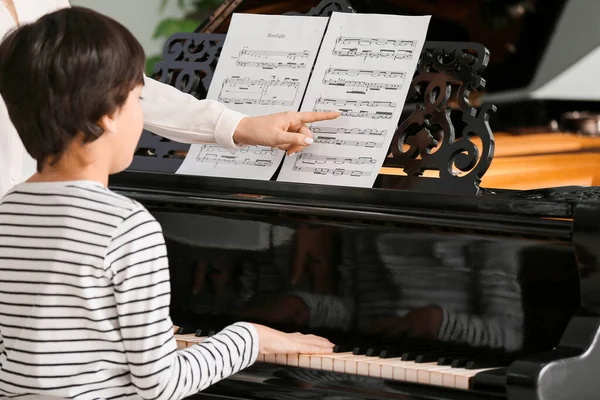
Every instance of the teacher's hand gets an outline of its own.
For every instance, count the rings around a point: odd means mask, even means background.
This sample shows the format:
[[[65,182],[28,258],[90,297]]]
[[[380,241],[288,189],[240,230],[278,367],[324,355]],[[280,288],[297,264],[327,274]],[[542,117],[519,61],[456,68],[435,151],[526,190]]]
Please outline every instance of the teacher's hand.
[[[287,150],[288,154],[292,154],[301,151],[304,147],[313,143],[312,134],[306,124],[319,121],[335,119],[341,114],[338,112],[285,112],[257,117],[247,117],[241,120],[236,129],[233,138],[236,143],[248,145],[258,145]]]

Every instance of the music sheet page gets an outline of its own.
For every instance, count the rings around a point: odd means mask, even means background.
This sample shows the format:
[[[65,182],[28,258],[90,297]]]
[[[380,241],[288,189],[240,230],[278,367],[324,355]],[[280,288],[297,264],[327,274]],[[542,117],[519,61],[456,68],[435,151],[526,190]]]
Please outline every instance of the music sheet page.
[[[257,116],[286,111],[298,111],[328,21],[327,17],[234,14],[207,97],[225,104],[230,108],[250,116]],[[197,145],[193,145],[177,173],[181,174],[264,180],[269,180],[278,168],[285,153],[281,150],[255,146],[247,146],[233,153],[217,145]]]
[[[300,111],[338,111],[342,114],[337,120],[314,123],[311,127],[315,142],[301,152],[286,158],[277,180],[282,181],[360,187],[372,187],[385,158],[401,114],[426,36],[430,16],[408,16],[336,13],[332,16]]]

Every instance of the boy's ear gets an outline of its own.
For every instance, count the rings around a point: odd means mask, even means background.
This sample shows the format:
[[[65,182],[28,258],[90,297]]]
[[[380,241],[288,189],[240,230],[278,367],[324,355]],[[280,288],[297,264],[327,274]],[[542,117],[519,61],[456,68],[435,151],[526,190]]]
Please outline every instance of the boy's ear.
[[[116,120],[113,118],[117,115],[114,112],[113,115],[106,115],[100,118],[99,122],[98,120],[98,125],[102,128],[105,133],[115,132],[117,131],[117,127]]]

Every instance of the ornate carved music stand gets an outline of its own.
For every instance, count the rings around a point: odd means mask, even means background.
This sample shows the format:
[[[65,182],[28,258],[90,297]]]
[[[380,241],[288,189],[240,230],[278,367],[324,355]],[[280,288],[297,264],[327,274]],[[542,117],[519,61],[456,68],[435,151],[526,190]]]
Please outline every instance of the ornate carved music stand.
[[[485,81],[481,75],[489,60],[489,53],[485,47],[476,43],[436,42],[426,42],[407,98],[407,106],[414,106],[414,110],[408,118],[401,120],[392,142],[390,156],[383,165],[401,170],[407,175],[380,175],[375,186],[381,188],[412,190],[439,193],[480,194],[479,183],[492,162],[494,147],[493,133],[489,125],[489,114],[496,110],[492,104],[479,108],[471,106],[468,99],[470,91],[484,89]],[[225,40],[224,34],[178,33],[168,38],[163,50],[163,60],[156,65],[153,77],[199,99],[205,98]],[[174,173],[180,166],[190,145],[170,141],[144,130],[130,170]],[[334,12],[355,12],[348,0],[325,0],[306,14],[316,16],[327,16]],[[457,102],[459,118],[451,117],[450,102],[453,98]],[[469,134],[478,136],[482,143],[481,150],[468,138]],[[439,171],[439,178],[423,177],[423,172],[429,170]],[[456,139],[456,125],[463,135]]]

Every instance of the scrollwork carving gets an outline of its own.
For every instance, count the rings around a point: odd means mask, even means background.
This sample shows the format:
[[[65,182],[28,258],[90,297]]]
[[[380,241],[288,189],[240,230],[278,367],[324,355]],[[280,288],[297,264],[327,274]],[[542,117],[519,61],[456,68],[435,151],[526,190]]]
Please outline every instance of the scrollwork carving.
[[[310,10],[304,15],[311,16],[330,16],[334,12],[342,12],[351,13],[355,12],[351,4],[348,0],[324,0]],[[289,15],[300,15],[300,13],[292,12],[285,14]]]
[[[384,166],[402,168],[407,176],[386,176],[382,178],[383,187],[392,188],[408,188],[415,190],[467,194],[478,194],[481,179],[489,167],[493,158],[494,144],[493,134],[489,124],[490,114],[496,110],[495,106],[488,104],[480,108],[473,107],[468,100],[472,90],[480,90],[485,87],[485,81],[481,75],[489,60],[489,53],[485,47],[476,43],[426,42],[407,97],[407,104],[415,103],[415,111],[399,125],[392,140],[391,153],[392,157],[387,159]],[[454,101],[458,110],[463,112],[460,120],[451,116],[452,108],[449,104]],[[439,171],[439,178],[426,178],[421,175],[428,170]],[[455,124],[462,126],[460,138],[455,137]],[[481,148],[468,138],[476,135],[481,142]]]
[[[179,33],[173,35],[168,39],[163,48],[163,60],[156,64],[153,77],[161,82],[171,85],[184,92],[201,99],[206,97],[225,39],[225,35],[219,34]]]

